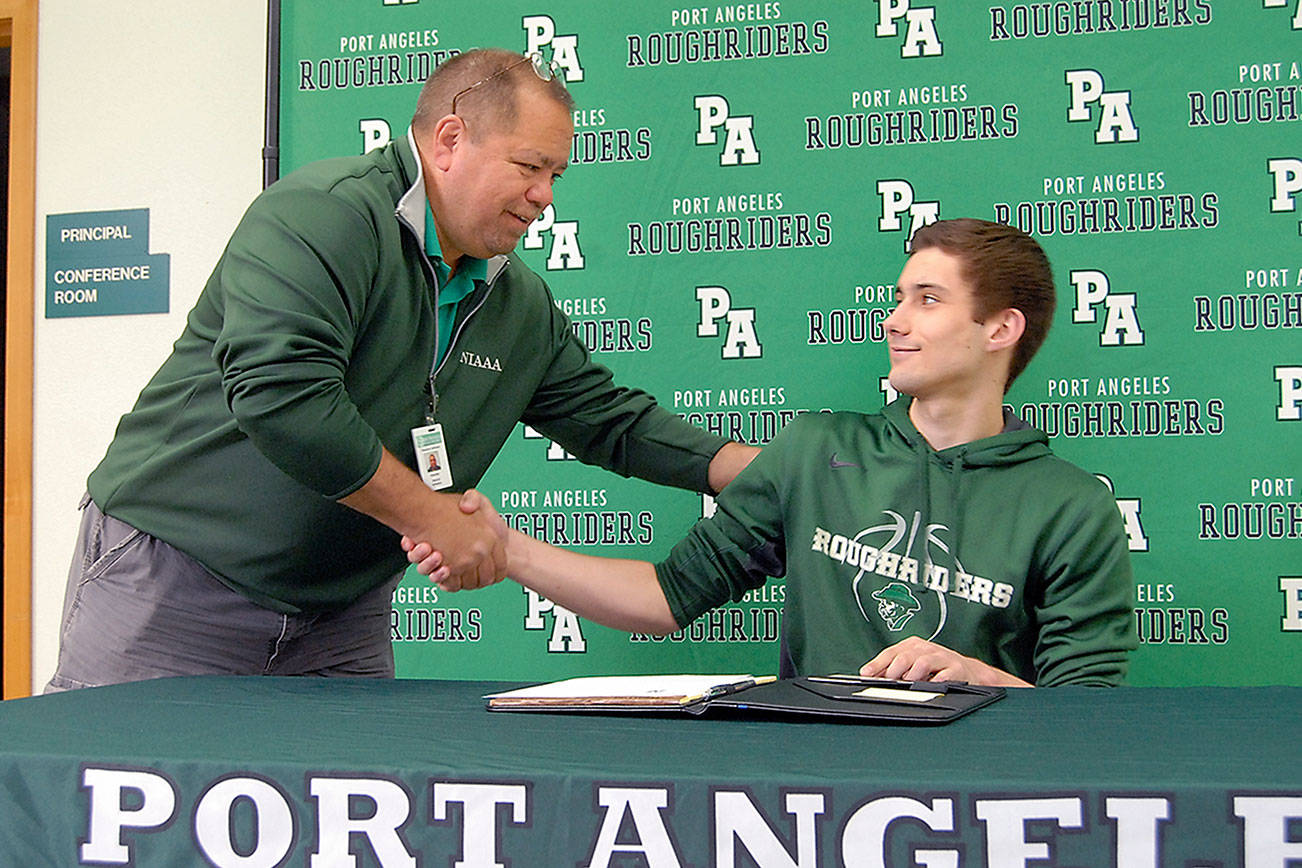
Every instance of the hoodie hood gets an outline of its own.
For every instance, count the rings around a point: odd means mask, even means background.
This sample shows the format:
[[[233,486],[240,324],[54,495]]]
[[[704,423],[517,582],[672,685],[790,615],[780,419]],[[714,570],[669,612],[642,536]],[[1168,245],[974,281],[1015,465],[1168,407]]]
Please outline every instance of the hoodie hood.
[[[1052,454],[1045,433],[1027,424],[1007,407],[1003,408],[1004,428],[999,434],[938,451],[933,449],[912,423],[908,413],[913,401],[911,396],[901,395],[898,399],[883,408],[883,415],[897,434],[902,437],[913,451],[931,455],[944,466],[954,468],[961,466],[969,468],[1013,465]]]

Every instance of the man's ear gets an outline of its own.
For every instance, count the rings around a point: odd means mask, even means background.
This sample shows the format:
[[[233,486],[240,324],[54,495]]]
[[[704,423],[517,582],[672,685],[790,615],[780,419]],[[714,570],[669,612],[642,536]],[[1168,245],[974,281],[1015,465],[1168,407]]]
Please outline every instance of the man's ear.
[[[446,172],[451,165],[457,148],[466,140],[467,133],[465,125],[461,118],[454,114],[448,114],[437,121],[429,138],[431,153],[427,156],[433,167]]]
[[[998,312],[986,319],[987,333],[988,337],[987,348],[992,351],[997,351],[1013,347],[1023,335],[1026,325],[1025,315],[1019,310],[1015,308],[1009,308]]]

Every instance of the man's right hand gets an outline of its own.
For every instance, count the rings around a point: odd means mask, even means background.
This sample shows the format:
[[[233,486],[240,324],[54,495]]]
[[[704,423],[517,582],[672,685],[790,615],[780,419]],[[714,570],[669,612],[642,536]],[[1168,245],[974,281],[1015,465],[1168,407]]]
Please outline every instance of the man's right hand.
[[[463,495],[430,491],[417,475],[386,450],[374,475],[361,488],[341,499],[342,503],[382,522],[407,538],[427,541],[440,552],[446,573],[439,586],[450,591],[479,588],[501,581],[506,575],[506,525],[490,507],[487,511],[461,509]]]

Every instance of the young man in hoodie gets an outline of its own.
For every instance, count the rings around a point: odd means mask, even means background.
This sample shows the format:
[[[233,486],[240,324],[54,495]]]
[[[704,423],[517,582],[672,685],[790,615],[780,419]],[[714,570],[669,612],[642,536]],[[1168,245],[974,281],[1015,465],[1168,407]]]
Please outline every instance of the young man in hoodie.
[[[661,564],[595,558],[557,549],[507,529],[508,574],[526,586],[591,620],[626,630],[667,633],[776,576],[787,576],[780,669],[783,675],[857,671],[866,676],[1004,685],[1117,685],[1136,642],[1132,624],[1133,585],[1120,514],[1108,489],[1092,475],[1051,454],[1045,435],[1003,408],[1003,395],[1043,342],[1053,316],[1054,296],[1050,265],[1036,241],[1012,227],[978,220],[952,220],[921,228],[897,284],[897,306],[885,322],[893,386],[902,396],[877,413],[808,414],[794,419],[719,497],[717,513],[698,523]],[[442,576],[439,554],[406,540],[410,560],[438,582]],[[462,509],[492,509],[480,494],[468,492]]]

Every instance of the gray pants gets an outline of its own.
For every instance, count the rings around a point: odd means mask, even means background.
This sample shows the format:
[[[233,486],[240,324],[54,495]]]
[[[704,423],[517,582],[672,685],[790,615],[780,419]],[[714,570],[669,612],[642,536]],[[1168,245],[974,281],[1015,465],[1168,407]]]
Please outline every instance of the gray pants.
[[[167,676],[207,674],[242,675],[306,675],[393,678],[394,662],[389,632],[392,593],[401,575],[339,611],[319,614],[286,615],[256,605],[218,580],[195,560],[162,541],[105,514],[87,497],[82,500],[83,516],[65,596],[57,670],[44,691],[49,692]]]

